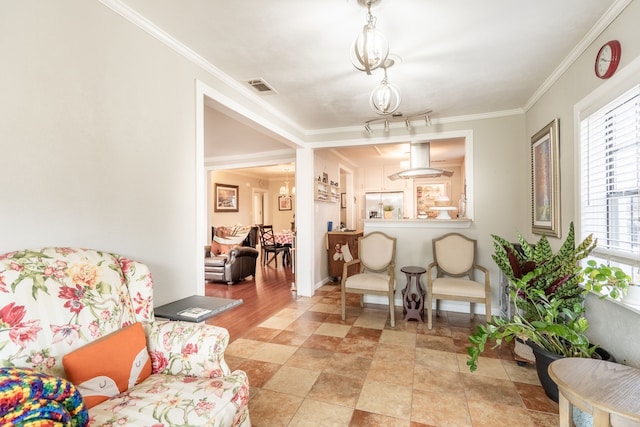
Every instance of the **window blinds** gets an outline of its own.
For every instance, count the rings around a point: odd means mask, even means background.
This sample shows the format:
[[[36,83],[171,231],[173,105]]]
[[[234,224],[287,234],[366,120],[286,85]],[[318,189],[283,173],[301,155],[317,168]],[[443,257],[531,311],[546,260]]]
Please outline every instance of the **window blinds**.
[[[584,237],[591,233],[598,239],[597,252],[602,256],[635,266],[640,264],[640,87],[639,85],[581,121],[581,232]]]

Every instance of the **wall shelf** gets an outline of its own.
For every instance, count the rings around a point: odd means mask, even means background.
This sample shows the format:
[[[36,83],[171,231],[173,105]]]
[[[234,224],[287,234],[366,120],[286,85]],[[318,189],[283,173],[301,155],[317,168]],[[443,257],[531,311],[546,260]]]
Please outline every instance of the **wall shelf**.
[[[319,181],[315,181],[315,185],[314,198],[317,201],[327,202],[332,203],[336,203],[340,202],[341,198],[340,187]]]

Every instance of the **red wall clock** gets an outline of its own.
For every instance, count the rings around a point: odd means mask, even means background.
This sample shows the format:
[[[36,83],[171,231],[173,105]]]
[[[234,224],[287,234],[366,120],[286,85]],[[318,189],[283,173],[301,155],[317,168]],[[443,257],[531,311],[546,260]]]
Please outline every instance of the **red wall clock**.
[[[617,40],[613,40],[604,44],[600,49],[596,57],[595,64],[595,72],[596,76],[602,79],[610,78],[615,72],[619,64],[621,53],[621,43]]]

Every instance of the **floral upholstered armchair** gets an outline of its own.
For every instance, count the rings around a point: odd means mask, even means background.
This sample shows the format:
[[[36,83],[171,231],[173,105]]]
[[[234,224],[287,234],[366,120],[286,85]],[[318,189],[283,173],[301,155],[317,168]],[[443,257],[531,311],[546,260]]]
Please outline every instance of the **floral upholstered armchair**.
[[[73,248],[52,247],[11,252],[0,256],[0,366],[31,369],[55,378],[67,379],[77,387],[88,409],[90,426],[134,425],[139,426],[250,426],[248,409],[249,387],[247,375],[241,371],[231,371],[223,358],[229,339],[226,329],[204,324],[158,320],[154,319],[152,298],[153,284],[149,269],[143,264],[112,253]]]

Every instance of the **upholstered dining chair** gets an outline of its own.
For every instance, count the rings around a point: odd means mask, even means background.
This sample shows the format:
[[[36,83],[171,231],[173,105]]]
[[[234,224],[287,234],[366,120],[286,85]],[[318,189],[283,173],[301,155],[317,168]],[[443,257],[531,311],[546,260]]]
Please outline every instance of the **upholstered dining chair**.
[[[260,243],[261,251],[262,265],[265,266],[275,260],[275,266],[278,267],[277,255],[281,253],[282,255],[282,264],[284,265],[290,255],[290,245],[283,245],[276,242],[272,225],[259,225]],[[273,255],[269,260],[269,254]]]
[[[363,307],[363,295],[368,294],[379,295],[388,297],[391,327],[395,327],[394,303],[395,285],[394,271],[395,265],[396,239],[381,232],[372,232],[358,239],[358,258],[344,263],[341,284],[341,297],[342,321],[346,319],[346,293],[355,293],[360,294],[360,306]],[[359,264],[358,273],[348,276],[349,266]]]
[[[491,304],[490,275],[488,269],[476,264],[476,251],[477,241],[458,233],[449,233],[432,240],[434,261],[427,268],[427,303],[428,329],[432,329],[433,300],[436,300],[436,316],[439,309],[439,300],[446,300],[465,301],[470,303],[470,318],[474,317],[474,303],[485,303],[486,319],[488,323],[491,319]],[[474,271],[484,272],[484,282],[479,282],[474,280]]]

